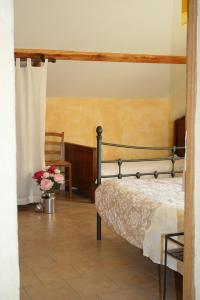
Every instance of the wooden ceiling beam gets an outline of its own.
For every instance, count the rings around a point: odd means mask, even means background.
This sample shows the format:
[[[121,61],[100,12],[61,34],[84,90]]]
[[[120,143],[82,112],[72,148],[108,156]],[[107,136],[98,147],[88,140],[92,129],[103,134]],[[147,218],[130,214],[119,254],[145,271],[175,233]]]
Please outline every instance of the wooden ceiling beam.
[[[33,49],[28,49],[16,48],[14,52],[15,54],[15,58],[24,58],[38,59],[45,58],[51,60],[64,60],[87,61],[101,61],[110,62],[143,63],[147,63],[168,64],[186,64],[186,57],[184,56],[157,55],[147,54],[120,53],[98,52],[73,51],[57,50]]]

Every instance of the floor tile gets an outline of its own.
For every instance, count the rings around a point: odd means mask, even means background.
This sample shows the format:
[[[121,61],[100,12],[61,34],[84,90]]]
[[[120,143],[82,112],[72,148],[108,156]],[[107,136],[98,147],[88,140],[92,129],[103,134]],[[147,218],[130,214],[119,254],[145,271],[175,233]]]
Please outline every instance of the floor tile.
[[[60,287],[56,289],[52,289],[51,284],[49,285],[51,286],[45,285],[40,285],[29,287],[26,288],[26,291],[29,296],[30,296],[31,300],[80,300],[80,298],[79,294],[75,291],[71,287],[66,285],[62,287]]]
[[[20,270],[20,281],[21,287],[34,286],[41,283],[40,282],[40,281],[36,275],[34,274],[32,270]]]
[[[111,231],[103,225],[102,228],[102,241],[96,241],[96,211],[94,205],[87,202],[88,200],[80,195],[74,194],[72,200],[67,200],[65,195],[60,194],[56,198],[56,204],[57,208],[56,213],[52,215],[35,213],[35,205],[29,205],[19,209],[19,241],[21,284],[21,296],[20,300],[110,300],[114,299],[119,300],[160,300],[161,292],[161,283],[159,267],[148,259],[142,256],[142,250],[134,247]],[[168,296],[170,300],[175,300],[175,292],[173,272],[169,272],[168,283]]]
[[[24,289],[25,288],[21,288],[20,291],[20,300],[31,300],[31,299],[28,295]]]
[[[43,282],[56,279],[62,279],[64,280],[76,278],[80,276],[80,274],[73,266],[69,265],[63,265],[59,264],[54,267],[50,268],[42,268],[36,272],[39,279]]]

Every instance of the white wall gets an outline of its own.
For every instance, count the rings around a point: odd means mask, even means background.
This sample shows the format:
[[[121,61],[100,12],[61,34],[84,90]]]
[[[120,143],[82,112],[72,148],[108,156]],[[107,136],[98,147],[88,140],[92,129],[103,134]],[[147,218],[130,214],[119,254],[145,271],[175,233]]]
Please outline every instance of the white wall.
[[[161,54],[179,54],[179,49],[171,48],[172,36],[172,24],[173,14],[178,19],[181,14],[181,9],[178,5],[175,9],[172,4],[182,0],[125,0],[41,0],[15,0],[15,47],[34,48],[61,49],[95,51],[146,53]],[[99,62],[59,61],[55,64],[48,64],[48,81],[47,96],[51,97],[124,98],[132,99],[157,98],[165,98],[169,96],[170,82],[170,66],[155,64],[134,64]]]
[[[15,132],[15,112],[14,89],[14,72],[13,49],[13,0],[0,0],[0,84],[0,105],[1,109],[0,126],[1,145],[0,150],[0,164],[1,168],[0,177],[0,193],[1,197],[0,212],[0,300],[19,300],[19,277],[18,254],[17,220],[16,180],[16,163]]]
[[[15,43],[16,47],[26,47],[51,48],[56,46],[59,49],[69,49],[99,51],[118,51],[139,52],[142,50],[149,52],[160,53],[168,53],[170,49],[171,28],[170,24],[172,15],[173,4],[173,0],[153,0],[149,1],[145,0],[100,0],[56,0],[58,1],[50,0],[15,0],[15,36],[16,38]]]
[[[186,97],[186,65],[171,65],[170,82],[170,89],[171,111],[171,117],[172,121],[185,115]],[[172,29],[171,51],[173,54],[175,50],[179,55],[186,55],[186,43],[187,27],[186,25],[182,26],[181,21],[181,16],[182,0],[177,0],[173,2],[173,12],[172,25],[171,23]]]
[[[200,280],[199,282],[200,274],[200,166],[199,162],[200,152],[200,0],[198,0],[198,32],[197,37],[198,35],[197,41],[198,45],[197,46],[197,94],[196,107],[195,138],[196,142],[195,143],[195,191],[194,195],[195,199],[195,277],[196,299],[200,299]]]

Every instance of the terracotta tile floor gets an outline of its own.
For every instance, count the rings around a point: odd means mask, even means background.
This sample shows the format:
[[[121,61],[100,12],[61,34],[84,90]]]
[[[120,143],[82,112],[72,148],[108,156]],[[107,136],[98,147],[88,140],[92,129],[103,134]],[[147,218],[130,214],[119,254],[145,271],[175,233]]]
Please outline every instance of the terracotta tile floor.
[[[109,300],[113,299],[117,300],[160,300],[159,267],[146,258],[142,256],[141,250],[134,247],[116,235],[107,228],[103,226],[103,237],[102,241],[96,241],[96,215],[95,206],[89,203],[87,199],[82,196],[73,194],[73,198],[70,202],[64,194],[58,194],[56,200],[56,213],[52,215],[37,213],[34,210],[34,205],[30,205],[19,209],[19,237],[20,259],[21,287],[21,300],[97,300]],[[169,272],[168,289],[168,299],[172,300],[175,299],[174,277],[172,272]]]

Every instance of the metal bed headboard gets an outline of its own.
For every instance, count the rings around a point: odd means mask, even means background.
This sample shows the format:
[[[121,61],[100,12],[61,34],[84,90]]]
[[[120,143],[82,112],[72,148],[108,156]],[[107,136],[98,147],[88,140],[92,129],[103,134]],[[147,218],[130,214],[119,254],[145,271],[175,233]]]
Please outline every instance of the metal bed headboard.
[[[185,146],[179,147],[174,146],[170,147],[150,147],[136,146],[117,144],[105,142],[102,141],[102,133],[103,131],[101,126],[96,127],[97,137],[97,185],[101,185],[101,179],[104,178],[116,178],[121,179],[124,177],[136,177],[138,180],[141,176],[152,175],[157,179],[159,175],[163,174],[170,175],[172,176],[170,177],[174,177],[179,173],[183,173],[183,171],[175,171],[175,164],[177,160],[183,159],[184,158],[176,156],[176,151],[179,149],[185,149]],[[103,145],[113,147],[132,149],[141,150],[156,150],[154,151],[162,150],[171,151],[172,153],[171,157],[153,158],[130,159],[106,160],[102,160],[102,147]],[[154,172],[150,172],[144,173],[139,172],[127,174],[122,174],[121,170],[123,162],[144,162],[146,161],[171,161],[172,165],[171,171],[166,171],[160,172],[156,170]],[[101,164],[103,163],[114,163],[118,164],[118,174],[112,175],[102,175],[101,172]]]
[[[175,177],[177,173],[183,173],[183,171],[175,171],[175,162],[180,159],[183,159],[176,155],[176,151],[179,149],[185,149],[185,147],[178,147],[174,146],[170,147],[151,147],[133,146],[117,144],[105,142],[102,141],[102,133],[103,131],[101,126],[96,127],[97,137],[97,185],[98,187],[101,183],[101,179],[104,178],[111,178],[115,177],[116,178],[121,179],[124,177],[130,177],[132,176],[137,178],[138,179],[142,176],[149,175],[153,175],[156,180],[160,174],[168,174],[172,176],[170,177]],[[102,160],[102,145],[114,147],[127,148],[131,149],[144,150],[164,150],[173,152],[171,157],[142,159],[129,159],[123,160],[125,159],[111,160]],[[171,161],[172,165],[171,171],[161,172],[157,171],[145,173],[141,173],[139,172],[127,174],[122,174],[121,169],[123,162],[131,162],[154,161],[163,161],[166,160]],[[101,164],[103,163],[117,163],[118,165],[118,174],[114,175],[102,175],[101,172]],[[97,211],[97,240],[101,240],[101,218]]]

